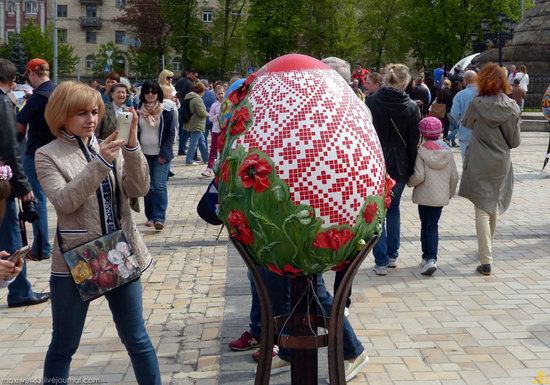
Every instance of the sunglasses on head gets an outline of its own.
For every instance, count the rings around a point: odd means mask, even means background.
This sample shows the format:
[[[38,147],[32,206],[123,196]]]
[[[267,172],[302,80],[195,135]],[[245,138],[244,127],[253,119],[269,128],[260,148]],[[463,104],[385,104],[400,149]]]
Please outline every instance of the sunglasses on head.
[[[158,93],[157,90],[151,89],[148,90],[143,93],[146,94],[154,94],[156,95]]]

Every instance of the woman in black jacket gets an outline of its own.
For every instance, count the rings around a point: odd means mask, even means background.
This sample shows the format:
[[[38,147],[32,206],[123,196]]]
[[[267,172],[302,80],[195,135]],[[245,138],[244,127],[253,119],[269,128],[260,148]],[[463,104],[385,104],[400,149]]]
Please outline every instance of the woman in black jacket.
[[[167,185],[168,172],[170,171],[170,162],[174,157],[172,148],[174,141],[176,124],[173,111],[163,104],[163,91],[157,82],[146,81],[141,88],[138,126],[139,130],[139,142],[149,165],[150,179],[150,192],[144,197],[145,213],[147,219],[146,226],[150,227],[154,226],[156,230],[163,230],[168,202]]]
[[[408,67],[402,64],[389,64],[385,69],[384,86],[365,102],[372,113],[373,123],[378,135],[382,148],[388,174],[397,182],[392,190],[393,196],[391,204],[386,213],[386,218],[381,236],[373,251],[375,261],[374,272],[379,275],[386,275],[388,267],[395,268],[400,244],[400,210],[399,206],[402,193],[409,177],[413,174],[419,139],[419,128],[420,112],[418,106],[404,91],[411,79]]]

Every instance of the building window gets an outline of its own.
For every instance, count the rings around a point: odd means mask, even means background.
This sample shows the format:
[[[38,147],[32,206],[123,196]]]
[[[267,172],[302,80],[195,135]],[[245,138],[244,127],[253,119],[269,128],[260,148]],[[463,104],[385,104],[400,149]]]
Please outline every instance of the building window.
[[[13,1],[9,1],[7,5],[7,9],[8,13],[12,14],[15,13],[15,2]]]
[[[61,43],[67,43],[67,29],[59,29],[57,30],[58,34],[58,42]]]
[[[86,17],[93,18],[97,17],[97,6],[86,6]]]
[[[126,0],[115,0],[115,7],[119,9],[124,8],[126,5]]]
[[[127,40],[125,31],[115,31],[115,43],[118,44],[127,44]]]
[[[176,56],[173,60],[173,70],[176,71],[181,71],[182,67],[181,58],[177,57]]]
[[[60,18],[66,18],[67,16],[68,6],[66,5],[57,5],[57,17]]]
[[[97,41],[97,33],[94,31],[86,31],[86,43],[95,44]]]
[[[89,55],[87,56],[86,57],[86,68],[87,70],[91,70],[95,67],[96,63],[96,60],[94,55]]]
[[[35,1],[26,1],[25,4],[25,13],[28,14],[36,14],[37,12],[37,5]]]
[[[202,21],[205,22],[213,22],[213,11],[211,10],[203,10],[202,13]]]

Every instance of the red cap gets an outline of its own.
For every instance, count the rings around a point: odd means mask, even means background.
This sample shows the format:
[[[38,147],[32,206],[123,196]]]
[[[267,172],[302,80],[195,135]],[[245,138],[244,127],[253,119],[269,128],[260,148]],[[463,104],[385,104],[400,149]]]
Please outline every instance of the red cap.
[[[36,58],[29,61],[26,66],[26,70],[24,75],[27,75],[29,72],[41,70],[49,70],[49,66],[48,62],[43,59],[39,58]]]

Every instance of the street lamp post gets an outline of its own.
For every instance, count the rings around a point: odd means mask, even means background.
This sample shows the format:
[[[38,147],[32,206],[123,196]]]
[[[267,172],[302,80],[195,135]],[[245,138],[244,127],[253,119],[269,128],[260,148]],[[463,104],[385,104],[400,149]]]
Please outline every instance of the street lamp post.
[[[481,19],[480,25],[483,33],[481,37],[476,33],[471,33],[471,38],[473,42],[473,46],[474,50],[480,52],[485,50],[490,42],[491,43],[498,48],[498,61],[499,65],[502,65],[502,50],[507,40],[512,40],[513,36],[513,31],[515,27],[515,22],[507,17],[504,13],[500,12],[497,16],[498,26],[497,32],[490,32],[489,19]]]

